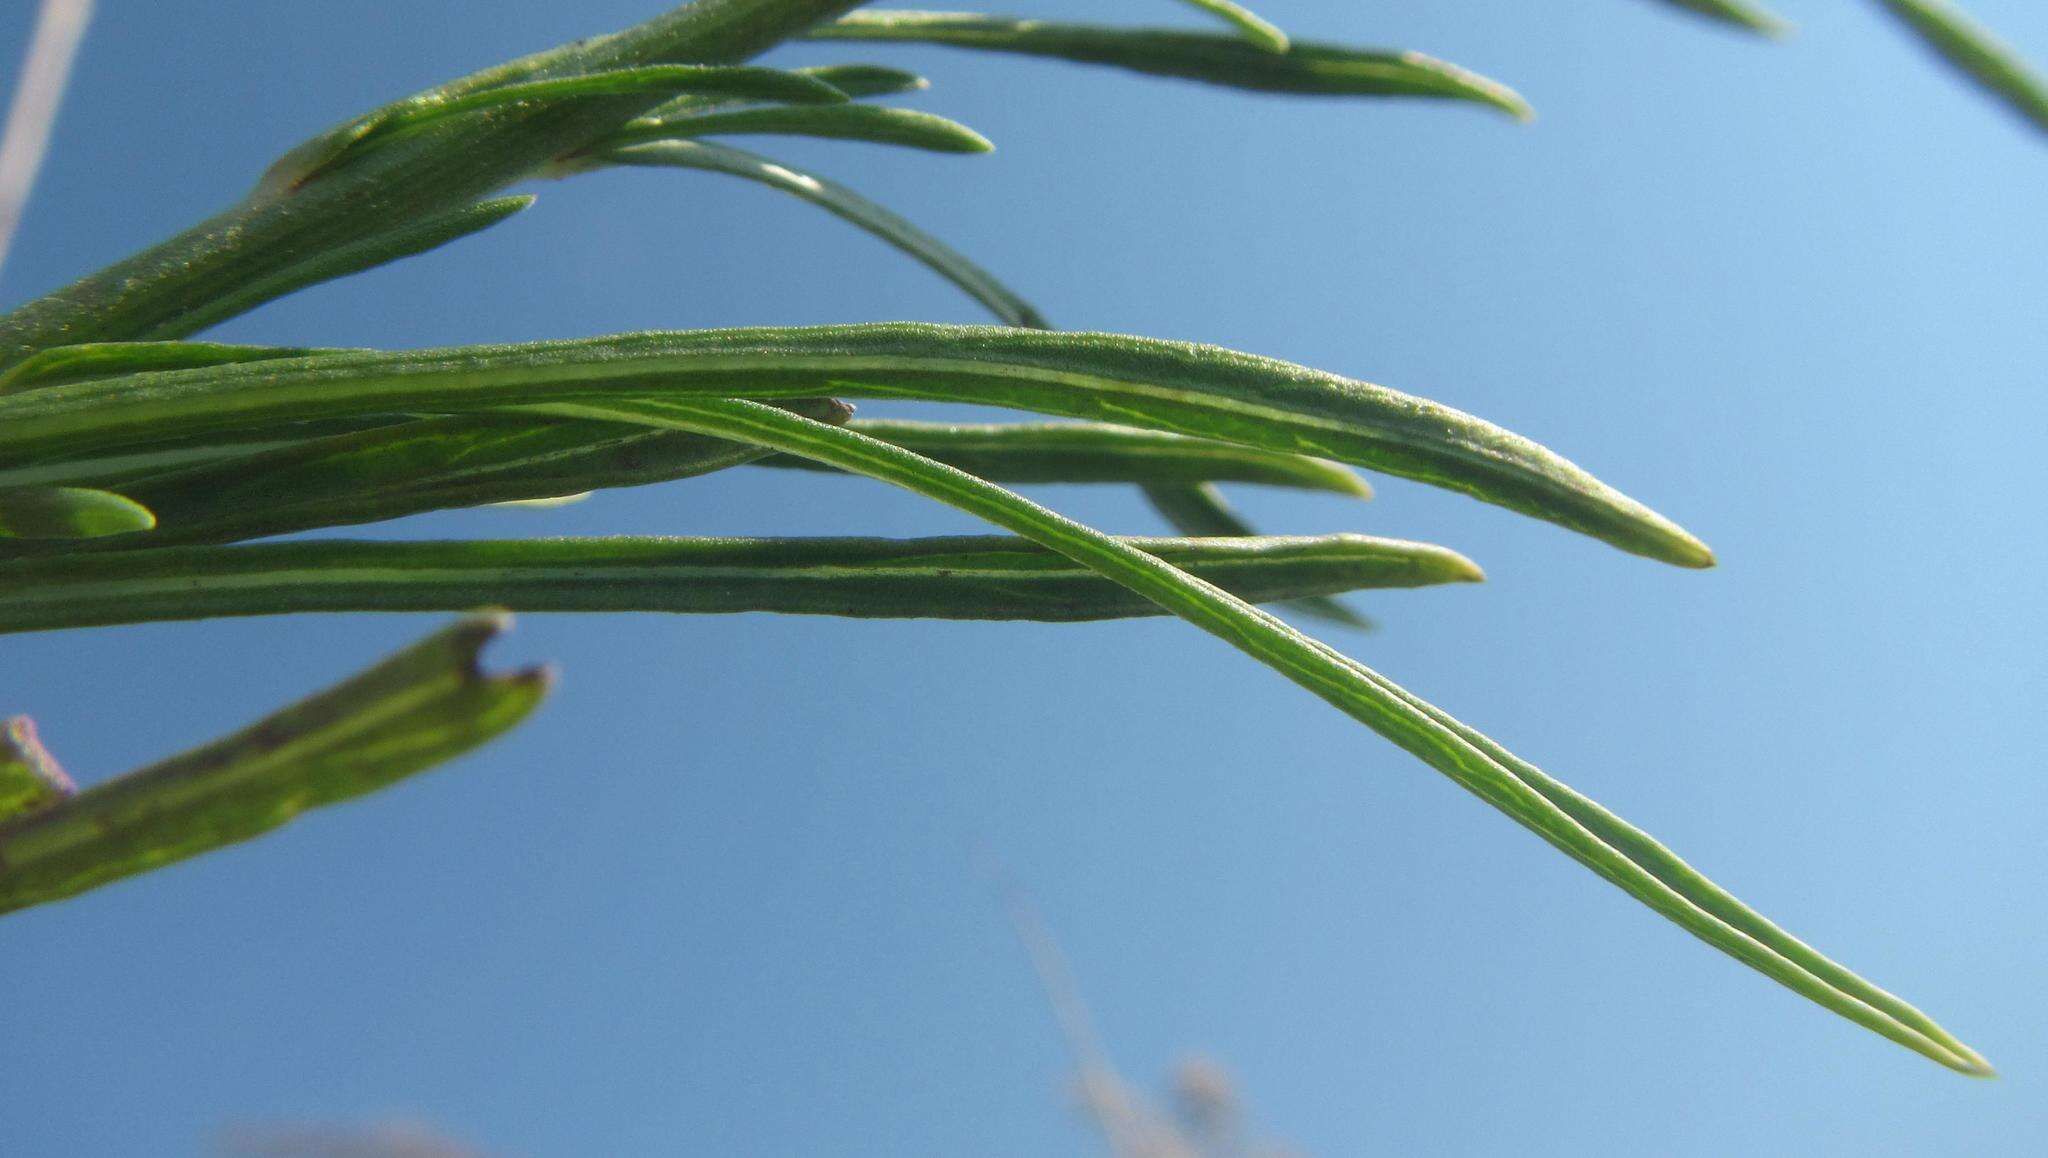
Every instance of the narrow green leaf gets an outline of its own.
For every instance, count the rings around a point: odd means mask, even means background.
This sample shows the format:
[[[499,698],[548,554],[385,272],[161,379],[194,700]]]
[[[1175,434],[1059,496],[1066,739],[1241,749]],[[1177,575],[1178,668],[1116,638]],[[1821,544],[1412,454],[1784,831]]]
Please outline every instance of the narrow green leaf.
[[[149,508],[121,494],[103,490],[74,487],[37,486],[0,488],[0,539],[47,540],[87,539],[149,530],[157,524]]]
[[[38,353],[0,374],[0,394],[35,388],[150,371],[184,369],[250,361],[314,356],[337,351],[322,348],[262,346],[180,341],[88,343],[54,348]]]
[[[402,423],[306,441],[130,481],[126,492],[156,512],[158,523],[147,545],[210,543],[391,519],[428,511],[514,501],[549,500],[598,489],[641,485],[709,473],[754,460],[766,452],[744,444],[617,423],[551,420],[490,412]],[[799,400],[785,404],[822,421],[845,421],[851,409],[830,400]]]
[[[1247,41],[1270,52],[1285,53],[1289,48],[1289,37],[1277,27],[1243,6],[1228,0],[1182,0],[1187,4],[1206,11],[1234,26]]]
[[[1710,884],[1652,840],[1603,811],[1561,806],[1550,792],[1526,779],[1528,766],[1495,758],[1496,747],[1374,672],[1199,578],[996,486],[895,446],[755,403],[728,399],[670,399],[550,404],[543,411],[568,416],[630,420],[756,443],[788,453],[802,454],[924,494],[1034,540],[1161,605],[1251,656],[1381,734],[1687,931],[1820,1005],[1952,1069],[1978,1077],[1991,1073],[1984,1060],[1903,1002],[1872,1001],[1879,990],[1813,951],[1787,952],[1791,936]]]
[[[477,654],[508,622],[501,616],[475,616],[437,634],[342,683],[215,742],[87,789],[61,804],[0,824],[0,913],[50,902],[270,831],[308,810],[374,791],[476,747],[519,722],[540,702],[549,683],[545,671],[536,669],[500,676],[480,673]]]
[[[1058,58],[1245,89],[1306,95],[1435,97],[1471,101],[1491,106],[1526,121],[1532,114],[1528,104],[1511,89],[1485,77],[1419,53],[1358,48],[1294,40],[1286,53],[1275,53],[1232,36],[1159,29],[1124,29],[963,14],[869,9],[814,28],[807,35],[817,39],[928,43]]]
[[[826,106],[769,106],[700,114],[643,118],[629,123],[593,151],[602,154],[610,149],[658,140],[689,139],[720,135],[775,134],[864,141],[956,154],[987,153],[994,148],[988,140],[970,128],[940,116],[908,109],[862,104]]]
[[[1372,488],[1349,468],[1322,459],[1110,424],[1080,422],[970,424],[856,419],[846,425],[876,439],[896,444],[990,481],[1014,483],[1188,483],[1234,481],[1328,492],[1365,500]],[[833,472],[831,467],[797,456],[779,455],[761,459],[756,466]]]
[[[721,613],[771,612],[862,617],[1076,622],[1162,614],[1160,607],[1025,539],[985,536],[902,540],[859,538],[773,539],[630,538],[436,542],[297,541],[233,546],[178,547],[0,562],[0,632],[304,612],[457,610],[486,605],[521,611]],[[1135,538],[1123,541],[1253,601],[1283,600],[1346,591],[1478,581],[1479,570],[1460,554],[1432,545],[1354,535],[1209,539]]]
[[[721,173],[760,183],[800,198],[873,235],[930,268],[982,304],[1007,325],[1046,329],[1049,323],[1037,309],[979,265],[896,214],[837,183],[741,150],[703,142],[671,141],[609,151],[602,159],[615,164],[648,167],[682,168]]]
[[[846,93],[813,75],[763,67],[653,64],[455,90],[434,90],[385,107],[337,127],[286,154],[265,173],[251,199],[259,203],[285,195],[361,156],[366,150],[396,142],[458,116],[525,104],[536,108],[609,97],[694,95],[804,103],[834,103],[850,99]]]
[[[2048,82],[2013,49],[1946,0],[1879,0],[1881,5],[1921,38],[1930,49],[2040,129],[2048,132]]]
[[[76,788],[57,762],[39,741],[33,721],[24,715],[0,721],[0,822],[50,807],[75,794]]]
[[[483,231],[530,207],[536,199],[530,194],[485,200],[447,213],[425,217],[391,230],[322,250],[305,259],[213,297],[195,297],[185,308],[160,325],[139,328],[133,337],[144,339],[172,339],[216,325],[279,298],[320,283],[360,273],[406,257],[417,255]]]
[[[1763,7],[1748,0],[1662,0],[1663,3],[1723,22],[1773,37],[1785,35],[1791,31],[1791,25]]]
[[[794,70],[831,85],[853,99],[897,95],[927,90],[931,82],[918,74],[893,67],[863,63],[806,67]]]
[[[1237,514],[1214,486],[1206,482],[1192,483],[1147,483],[1141,489],[1150,505],[1181,534],[1200,537],[1233,537],[1256,536],[1258,531]],[[1356,630],[1367,631],[1376,629],[1376,623],[1339,600],[1328,596],[1311,596],[1288,601],[1288,606],[1304,615]]]
[[[532,344],[346,354],[136,375],[0,396],[0,469],[46,456],[286,422],[400,412],[455,412],[576,398],[710,395],[773,399],[831,396],[966,402],[1144,427],[1340,461],[1438,485],[1593,536],[1626,551],[1684,566],[1712,566],[1712,552],[1685,531],[1549,450],[1470,415],[1374,384],[1209,346],[1114,335],[890,322],[872,325],[661,332]]]

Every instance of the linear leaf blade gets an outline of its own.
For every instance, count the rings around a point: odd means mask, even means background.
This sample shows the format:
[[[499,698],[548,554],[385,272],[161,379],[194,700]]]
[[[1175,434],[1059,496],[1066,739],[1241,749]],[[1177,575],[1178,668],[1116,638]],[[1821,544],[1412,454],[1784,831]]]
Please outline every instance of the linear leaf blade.
[[[1421,53],[1357,48],[1294,39],[1286,53],[1274,53],[1235,36],[1157,29],[1128,29],[950,13],[866,9],[809,30],[810,38],[936,44],[1062,59],[1257,91],[1326,96],[1392,96],[1438,98],[1477,102],[1526,121],[1532,114],[1527,102],[1505,85]]]
[[[147,531],[156,525],[155,517],[148,507],[122,494],[99,489],[63,486],[0,487],[0,540],[79,540]]]
[[[1230,0],[1182,0],[1191,6],[1208,12],[1236,28],[1247,41],[1269,52],[1284,53],[1289,50],[1289,39],[1286,33],[1251,10]]]
[[[1762,6],[1746,0],[1660,0],[1665,4],[1731,25],[1773,37],[1785,35],[1791,31],[1790,24]]]
[[[768,612],[854,617],[1080,622],[1162,614],[1159,606],[1030,541],[1004,535],[905,540],[862,538],[748,539],[631,538],[398,542],[317,540],[230,546],[174,547],[0,563],[0,633],[222,617],[321,612],[423,612],[495,606],[517,611],[721,613]],[[1478,568],[1454,551],[1427,544],[1355,535],[1213,539],[1134,538],[1123,541],[1253,601],[1285,600],[1352,590],[1419,587],[1479,580]]]
[[[58,900],[270,831],[308,810],[371,792],[466,752],[515,725],[538,705],[550,682],[544,669],[486,676],[478,668],[478,652],[507,624],[503,616],[474,616],[442,631],[358,675],[219,740],[80,792],[61,804],[0,824],[0,913]]]
[[[978,154],[993,151],[993,143],[971,128],[940,116],[911,109],[863,104],[827,106],[771,106],[684,115],[642,118],[629,123],[595,150],[600,156],[616,148],[654,141],[729,135],[788,135],[847,140],[906,147],[951,154]]]
[[[975,299],[1006,324],[1028,328],[1049,328],[1046,319],[1034,306],[978,264],[900,216],[843,185],[739,149],[697,141],[667,141],[607,151],[602,159],[615,164],[660,168],[681,168],[720,173],[752,181],[798,197],[873,235],[921,263]]]
[[[1318,458],[1105,423],[1077,422],[965,424],[899,420],[856,419],[844,425],[991,481],[1014,483],[1186,483],[1234,481],[1327,492],[1365,500],[1372,495],[1371,487],[1349,468]],[[837,470],[799,456],[775,455],[760,459],[755,466],[818,471]]]
[[[2033,69],[2018,52],[1953,5],[1941,0],[1879,0],[1880,4],[1925,43],[1936,54],[2041,130],[2048,131],[2048,81]]]
[[[1706,905],[1689,893],[1690,880],[1611,828],[1591,827],[1455,726],[1380,675],[1206,582],[990,483],[879,441],[740,399],[675,399],[550,404],[548,412],[589,417],[631,418],[803,454],[918,492],[1032,539],[1155,601],[1273,669],[1398,745],[1679,926],[1808,999],[1958,1072],[1979,1077],[1991,1073],[1983,1058],[1946,1034],[1921,1028],[1934,1023],[1916,1010],[1909,1019],[1869,1000],[1870,984],[1843,985],[1844,968],[1818,969],[1749,930],[1776,926],[1717,889],[1725,901]],[[1722,903],[1741,909],[1740,923],[1715,912]]]
[[[230,429],[391,412],[453,412],[574,398],[708,395],[768,399],[829,396],[964,402],[1156,429],[1340,461],[1437,485],[1595,537],[1625,551],[1684,566],[1712,566],[1713,553],[1686,531],[1544,447],[1463,412],[1377,385],[1212,346],[1081,332],[890,323],[869,325],[662,332],[554,342],[385,353],[353,353],[137,375],[0,396],[0,469],[45,456]]]

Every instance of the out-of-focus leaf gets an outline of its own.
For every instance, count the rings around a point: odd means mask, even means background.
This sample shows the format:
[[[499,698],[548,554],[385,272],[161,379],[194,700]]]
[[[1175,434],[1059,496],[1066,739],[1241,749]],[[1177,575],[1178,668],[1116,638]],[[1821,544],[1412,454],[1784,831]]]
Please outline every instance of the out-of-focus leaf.
[[[97,489],[61,486],[0,487],[0,539],[75,540],[146,531],[157,525],[151,509],[121,494]]]
[[[1349,468],[1322,459],[1112,424],[1083,422],[970,424],[857,419],[844,425],[991,481],[1014,483],[1184,483],[1235,481],[1328,492],[1363,499],[1371,497],[1371,487]],[[778,455],[759,460],[759,466],[820,471],[837,470],[798,456]]]
[[[52,806],[75,794],[75,787],[53,756],[40,743],[32,720],[23,715],[0,721],[0,822]]]
[[[789,135],[862,141],[957,154],[987,153],[994,145],[974,130],[944,117],[909,109],[863,104],[827,106],[771,106],[690,115],[644,118],[631,122],[603,144],[606,149],[652,141],[752,134]]]
[[[545,670],[532,669],[508,675],[484,675],[477,666],[478,651],[508,622],[501,616],[476,616],[438,633],[349,680],[212,743],[87,789],[61,803],[0,824],[0,913],[53,901],[267,832],[306,811],[379,789],[465,752],[515,725],[541,701],[549,681]]]
[[[1214,486],[1206,482],[1191,483],[1148,483],[1141,488],[1147,500],[1159,514],[1184,535],[1203,537],[1231,537],[1254,536],[1259,533],[1233,509]],[[1305,615],[1356,630],[1367,631],[1377,629],[1374,621],[1335,598],[1325,595],[1314,595],[1286,601],[1288,606]]]
[[[997,486],[887,443],[741,399],[672,398],[548,404],[544,411],[569,416],[630,420],[755,443],[810,457],[921,493],[1032,539],[1143,595],[1261,662],[1392,741],[1688,932],[1817,1003],[1949,1068],[1973,1076],[1989,1076],[1987,1061],[1918,1011],[1807,947],[1709,881],[1652,839],[1376,673],[1209,583]]]
[[[1665,4],[1769,36],[1782,36],[1791,30],[1788,23],[1760,5],[1746,0],[1660,0]]]
[[[1162,614],[1159,606],[1034,543],[1004,535],[903,540],[846,538],[780,539],[631,538],[429,542],[307,541],[102,553],[0,563],[0,633],[218,617],[342,611],[441,611],[489,605],[524,611],[727,613],[772,612],[875,618],[926,618],[1073,622]],[[1203,539],[1133,538],[1124,541],[1252,601],[1284,600],[1361,589],[1404,588],[1480,580],[1478,568],[1457,553],[1433,545],[1355,535]]]
[[[929,43],[1051,57],[1245,89],[1303,95],[1436,97],[1477,102],[1528,120],[1532,110],[1518,94],[1500,83],[1420,53],[1359,48],[1294,40],[1286,53],[1275,53],[1235,36],[1156,29],[1126,29],[965,14],[863,9],[808,33],[818,39]]]
[[[2040,129],[2048,132],[2048,82],[2013,49],[1946,0],[1879,0],[1882,6],[1922,39],[1930,49]]]
[[[971,296],[1007,325],[1047,329],[1046,319],[1032,305],[976,263],[893,212],[832,181],[735,148],[695,141],[668,141],[612,150],[603,154],[603,159],[616,164],[663,168],[681,168],[721,173],[760,183],[802,199],[875,236],[923,264]]]
[[[697,395],[775,399],[829,396],[964,402],[1137,426],[1332,459],[1438,485],[1596,537],[1623,550],[1683,566],[1712,566],[1712,552],[1682,529],[1552,452],[1463,412],[1374,384],[1211,346],[1115,335],[891,322],[868,325],[661,332],[528,344],[331,355],[119,377],[0,396],[0,468],[48,454],[78,454],[127,444],[290,422],[385,413],[470,411],[560,400]]]
[[[1284,32],[1249,9],[1230,0],[1182,0],[1187,4],[1211,13],[1235,27],[1246,40],[1270,52],[1283,53],[1289,49],[1289,38]]]

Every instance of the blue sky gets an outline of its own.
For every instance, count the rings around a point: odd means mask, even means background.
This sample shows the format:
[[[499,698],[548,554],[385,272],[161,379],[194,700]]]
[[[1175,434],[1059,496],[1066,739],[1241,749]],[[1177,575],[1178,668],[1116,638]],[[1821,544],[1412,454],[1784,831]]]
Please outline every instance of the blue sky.
[[[1801,32],[1781,45],[1737,37],[1644,0],[1406,5],[1269,0],[1262,9],[1300,35],[1416,47],[1512,82],[1540,111],[1530,126],[1464,107],[1252,97],[1069,67],[909,49],[799,46],[775,62],[889,59],[933,77],[918,105],[965,120],[998,142],[993,156],[953,159],[810,141],[771,149],[855,185],[974,254],[1067,326],[1199,339],[1313,364],[1440,399],[1543,441],[1702,535],[1723,561],[1706,574],[1667,569],[1460,497],[1389,479],[1372,505],[1238,488],[1242,507],[1273,531],[1361,530],[1442,541],[1486,566],[1488,584],[1363,598],[1384,629],[1343,646],[1641,824],[1790,929],[1927,1009],[2002,1067],[1996,1083],[1965,1081],[1827,1014],[1694,942],[1370,734],[1204,635],[1171,621],[1059,627],[796,619],[526,616],[498,658],[557,662],[561,690],[521,732],[444,770],[254,843],[4,922],[0,956],[19,987],[0,1030],[8,1155],[199,1153],[235,1123],[420,1121],[507,1155],[1092,1153],[1067,1094],[1061,1043],[974,855],[993,849],[1038,899],[1128,1076],[1149,1084],[1190,1052],[1222,1059],[1269,1132],[1310,1153],[2014,1153],[2048,1136],[2042,648],[2048,271],[2042,139],[1927,60],[1869,4],[1785,1]],[[0,300],[22,300],[145,245],[238,197],[277,151],[365,106],[507,56],[650,15],[650,0],[102,4]],[[267,307],[218,331],[230,340],[402,346],[732,324],[979,317],[932,275],[808,207],[708,175],[619,172],[543,187],[538,208],[480,239]],[[0,712],[25,712],[86,782],[226,730],[431,628],[430,617],[307,617],[13,636],[0,644]],[[977,529],[967,518],[868,483],[742,470],[556,510],[435,515],[375,530],[390,535],[937,533]],[[1040,487],[1054,507],[1119,532],[1161,529],[1130,493]],[[2048,12],[2030,0],[1972,0],[1983,20],[2048,60]],[[0,44],[22,43],[28,5],[0,10]],[[1014,7],[1081,16],[1079,1]]]

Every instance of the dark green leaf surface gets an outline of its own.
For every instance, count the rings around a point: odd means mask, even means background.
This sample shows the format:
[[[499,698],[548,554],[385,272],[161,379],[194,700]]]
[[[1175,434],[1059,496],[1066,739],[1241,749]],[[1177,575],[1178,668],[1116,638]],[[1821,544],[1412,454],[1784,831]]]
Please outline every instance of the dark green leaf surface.
[[[660,168],[680,168],[721,173],[761,183],[811,203],[873,235],[927,266],[988,308],[993,315],[1007,324],[1030,328],[1047,328],[1047,322],[1037,309],[979,265],[891,211],[867,199],[844,186],[742,150],[703,142],[669,141],[612,150],[603,154],[603,160],[616,164]]]
[[[352,275],[431,250],[481,232],[530,207],[536,199],[529,194],[481,201],[449,212],[426,217],[362,239],[331,247],[211,298],[193,300],[171,320],[159,325],[138,328],[131,337],[143,339],[171,339],[215,325],[310,286]]]
[[[768,68],[656,64],[456,90],[433,91],[390,105],[340,126],[287,153],[267,171],[251,198],[259,203],[281,197],[357,158],[369,149],[393,143],[454,117],[522,104],[539,108],[620,96],[671,98],[683,95],[807,103],[830,103],[848,101],[848,94],[814,76]]]
[[[894,323],[874,325],[663,332],[557,342],[386,353],[353,353],[127,376],[0,396],[0,469],[48,455],[80,453],[149,440],[315,419],[397,412],[450,412],[574,398],[710,395],[769,399],[830,396],[966,402],[1151,428],[1341,461],[1438,485],[1594,536],[1626,551],[1685,566],[1711,566],[1712,552],[1685,531],[1545,448],[1467,414],[1380,386],[1215,347],[1104,334]]]
[[[40,742],[33,721],[23,715],[0,721],[0,822],[50,807],[75,794],[75,787],[56,761]]]
[[[1934,52],[2043,131],[2048,131],[2048,83],[2015,51],[1946,0],[1878,0],[1883,6],[1923,40]]]
[[[811,38],[939,44],[1058,58],[1246,89],[1302,95],[1430,97],[1474,101],[1526,120],[1532,113],[1521,96],[1495,81],[1420,53],[1357,48],[1294,40],[1286,53],[1276,53],[1234,36],[1155,29],[1123,29],[965,14],[865,9],[810,31]]]
[[[749,134],[790,135],[861,141],[956,154],[987,153],[994,145],[974,130],[943,117],[910,109],[861,104],[846,104],[821,107],[775,106],[688,115],[642,118],[631,122],[603,144],[600,152],[616,147],[661,140]]]
[[[1209,583],[996,486],[889,444],[748,401],[694,398],[552,404],[545,410],[571,416],[632,420],[740,440],[808,456],[924,494],[1034,540],[1145,596],[1239,649],[1389,739],[1679,926],[1818,1004],[1959,1072],[1980,1077],[1992,1072],[1985,1060],[1914,1009],[1811,950],[1701,876],[1645,834],[1578,796],[1374,672]]]
[[[541,669],[500,676],[484,675],[476,665],[479,648],[504,629],[504,617],[479,615],[441,632],[355,677],[220,740],[92,787],[63,803],[0,825],[0,913],[60,899],[269,831],[308,810],[374,791],[467,751],[520,722],[543,698],[549,680]]]
[[[521,611],[776,612],[874,618],[925,618],[1075,622],[1162,614],[1159,606],[1026,539],[985,536],[902,540],[862,538],[770,539],[632,538],[438,542],[305,541],[224,547],[176,547],[0,563],[0,632],[316,611],[442,611],[493,605]],[[1480,580],[1478,568],[1457,553],[1432,545],[1354,535],[1217,539],[1133,538],[1124,542],[1257,602],[1372,588],[1404,588]]]
[[[0,487],[0,540],[75,540],[146,531],[157,525],[151,510],[125,495],[97,489],[60,486]]]
[[[1371,497],[1371,487],[1349,468],[1320,459],[1105,423],[1075,422],[972,424],[857,419],[844,425],[991,481],[1017,483],[1195,483],[1214,480],[1244,482],[1328,492],[1363,499]],[[798,456],[778,455],[759,460],[758,466],[831,472],[835,469]]]
[[[1144,484],[1142,491],[1150,505],[1181,534],[1199,537],[1232,537],[1255,536],[1259,532],[1239,515],[1211,483],[1155,483]],[[1377,627],[1374,621],[1334,598],[1323,594],[1288,600],[1287,605],[1299,613],[1355,630],[1371,631]]]
[[[756,459],[766,452],[729,441],[613,423],[537,419],[531,416],[484,413],[402,423],[308,441],[130,481],[127,492],[156,511],[158,522],[146,545],[223,542],[288,532],[379,521],[433,510],[556,497],[606,488],[642,485],[713,472]],[[817,419],[843,422],[851,410],[830,400],[797,400],[784,404]],[[104,546],[134,545],[132,541],[109,541]]]

